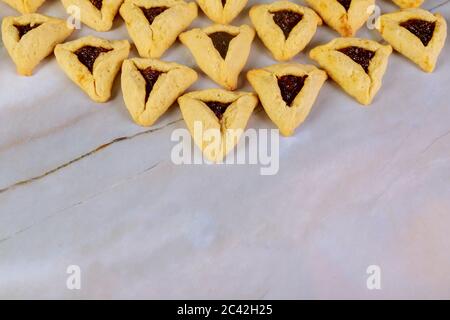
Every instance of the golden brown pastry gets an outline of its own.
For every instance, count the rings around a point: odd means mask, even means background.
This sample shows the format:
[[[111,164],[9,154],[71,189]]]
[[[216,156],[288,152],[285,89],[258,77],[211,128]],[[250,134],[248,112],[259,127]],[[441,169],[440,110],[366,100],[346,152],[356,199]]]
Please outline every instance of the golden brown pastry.
[[[207,17],[213,21],[218,24],[229,24],[244,8],[249,0],[196,0],[198,4]]]
[[[16,10],[23,14],[33,13],[37,11],[37,9],[46,1],[44,0],[1,0]]]

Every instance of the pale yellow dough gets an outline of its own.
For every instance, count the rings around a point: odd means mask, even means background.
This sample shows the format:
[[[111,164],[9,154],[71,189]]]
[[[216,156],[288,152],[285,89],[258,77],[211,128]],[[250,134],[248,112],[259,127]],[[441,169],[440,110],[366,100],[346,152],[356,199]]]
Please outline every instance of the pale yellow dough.
[[[310,111],[314,103],[323,84],[327,78],[327,73],[311,65],[305,65],[292,63],[290,64],[278,64],[259,69],[252,70],[247,73],[247,77],[250,83],[258,95],[262,105],[269,117],[278,127],[282,135],[287,136],[292,135],[297,127],[304,122]],[[291,75],[300,77],[307,76],[303,87],[297,95],[289,107],[283,99],[278,83],[278,78],[286,75]]]
[[[123,1],[124,0],[102,0],[102,6],[100,10],[95,7],[90,0],[61,0],[62,4],[70,14],[74,14],[70,10],[69,11],[70,7],[79,8],[80,12],[80,19],[84,24],[93,29],[97,31],[102,32],[108,31],[112,28],[114,19]]]
[[[258,101],[257,97],[254,93],[242,92],[234,92],[221,89],[207,89],[209,90],[191,92],[178,98],[178,102],[185,122],[193,138],[196,145],[200,148],[207,159],[213,162],[220,162],[237,144]],[[213,102],[230,103],[220,121],[214,113],[204,102]],[[216,137],[216,139],[211,139],[211,136]]]
[[[439,13],[435,14],[421,9],[409,9],[383,15],[380,18],[378,29],[385,40],[391,44],[394,49],[415,63],[426,72],[433,72],[435,68],[437,60],[442,49],[444,47],[447,34],[447,24],[445,20]],[[424,45],[420,39],[399,24],[411,19],[417,19],[431,22],[435,22],[435,27],[433,35],[427,46]]]
[[[46,1],[44,0],[1,0],[16,10],[23,14],[32,13],[36,12],[39,7]]]
[[[419,7],[423,4],[424,0],[393,0],[393,2],[401,8],[415,8]]]
[[[171,62],[165,62],[154,59],[143,59],[135,58],[123,61],[122,70],[121,81],[123,97],[127,108],[134,121],[138,124],[144,126],[151,126],[176,100],[183,92],[197,80],[197,73],[193,70],[180,64]],[[145,101],[146,91],[146,83],[140,71],[148,68],[161,72],[148,97],[147,101]]]
[[[352,0],[348,12],[345,9],[337,0],[306,0],[307,3],[321,16],[325,23],[335,30],[344,37],[353,37],[356,33],[366,22],[373,11],[373,5],[375,4],[375,0]]]
[[[54,47],[59,43],[63,42],[74,30],[67,25],[65,20],[58,19],[34,13],[15,17],[5,17],[2,22],[2,37],[4,45],[12,59],[16,65],[18,74],[27,76],[32,75],[34,68],[46,57],[53,52]],[[29,31],[20,38],[19,32],[15,25],[23,25],[38,26]]]
[[[382,45],[377,42],[370,40],[354,38],[338,38],[325,45],[319,46],[310,51],[310,58],[318,62],[327,72],[330,77],[336,82],[350,95],[363,105],[369,105],[381,87],[382,83],[382,79],[388,64],[388,60],[393,48],[389,45]],[[353,46],[373,51],[375,54],[369,63],[368,73],[366,73],[362,66],[357,63],[345,54],[337,50],[349,47]]]
[[[74,82],[84,91],[86,92],[91,99],[97,102],[106,102],[111,97],[111,89],[115,78],[122,65],[123,60],[127,58],[131,46],[127,40],[121,40],[111,41],[91,36],[87,36],[73,41],[57,45],[54,52],[58,63],[63,70],[69,77]],[[95,61],[92,74],[87,67],[80,62],[77,56],[74,52],[85,46],[99,47],[111,50],[107,52],[101,53]]]
[[[206,15],[211,20],[218,24],[229,24],[244,8],[249,0],[226,0],[224,7],[222,4],[222,0],[196,0],[198,4],[202,10]]]
[[[305,48],[316,32],[317,26],[322,24],[321,18],[312,10],[287,1],[278,1],[273,3],[257,5],[253,6],[250,11],[250,17],[258,35],[264,44],[271,52],[274,58],[279,61],[284,61],[289,60]],[[283,10],[292,11],[300,14],[303,16],[301,20],[291,31],[287,39],[279,26],[274,21],[272,13]]]
[[[120,13],[125,21],[128,32],[135,44],[141,57],[152,58],[160,58],[164,53],[176,40],[179,34],[187,28],[197,16],[198,12],[196,3],[187,3],[182,0],[126,0],[120,9]],[[149,23],[140,7],[146,8],[161,7],[167,7],[167,9],[157,16],[151,25]]]
[[[213,25],[203,29],[193,29],[183,33],[179,37],[181,42],[188,47],[201,70],[206,74],[214,81],[227,89],[232,90],[236,89],[240,72],[244,67],[247,61],[250,51],[252,42],[255,35],[255,31],[247,25],[243,25],[239,27],[226,25]],[[228,51],[224,60],[215,47],[211,39],[208,35],[217,32],[227,32],[235,37],[230,41]]]

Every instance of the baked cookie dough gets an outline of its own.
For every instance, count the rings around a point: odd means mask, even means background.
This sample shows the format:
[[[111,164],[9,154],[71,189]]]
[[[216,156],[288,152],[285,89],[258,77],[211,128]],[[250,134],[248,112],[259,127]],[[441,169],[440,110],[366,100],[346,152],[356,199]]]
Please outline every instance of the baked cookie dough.
[[[419,7],[423,4],[424,0],[393,0],[393,2],[401,8],[405,9],[406,8],[415,8]]]
[[[305,48],[316,32],[317,26],[322,24],[321,18],[312,10],[287,1],[278,1],[270,4],[266,4],[256,5],[251,8],[249,15],[259,37],[272,54],[275,59],[279,61],[289,60]]]
[[[111,89],[115,78],[122,64],[123,60],[127,58],[131,46],[127,40],[121,40],[111,41],[91,36],[87,36],[73,41],[57,45],[54,51],[57,61],[60,66],[70,79],[78,85],[82,90],[86,92],[91,99],[97,102],[106,102],[111,97]]]
[[[207,17],[213,21],[218,24],[229,24],[244,8],[249,0],[196,0],[198,4]]]
[[[252,70],[247,73],[247,77],[250,83],[258,95],[262,105],[269,117],[278,127],[282,135],[289,136],[293,134],[295,130],[307,117],[314,103],[323,84],[327,78],[327,73],[311,65],[305,65],[292,63],[290,64],[278,64],[258,69]]]
[[[364,24],[372,13],[375,0],[306,0],[307,3],[321,16],[325,23],[338,32],[342,37],[353,37],[356,33]]]
[[[124,61],[122,67],[121,83],[124,101],[127,108],[131,116],[136,123],[143,126],[151,126],[176,100],[181,94],[197,80],[197,73],[193,70],[180,64],[171,62],[165,62],[154,59],[145,59],[135,58]]]
[[[382,83],[382,79],[388,64],[388,60],[393,48],[389,45],[382,45],[377,42],[370,40],[354,38],[337,38],[325,45],[319,46],[310,51],[310,58],[318,62],[327,72],[330,77],[336,82],[350,95],[363,105],[369,105],[381,87]]]
[[[183,33],[179,37],[182,43],[188,47],[201,70],[206,74],[214,81],[227,89],[232,90],[236,89],[239,75],[246,63],[250,52],[252,42],[256,32],[250,26],[244,25],[239,27],[226,25],[213,25],[203,29],[193,29]]]
[[[128,32],[135,44],[141,57],[152,58],[159,58],[176,40],[179,34],[187,28],[197,16],[197,6],[194,2],[188,3],[182,0],[126,0],[120,9],[120,13],[125,21]]]
[[[54,47],[59,43],[63,42],[74,30],[67,25],[66,21],[34,13],[15,17],[5,17],[2,22],[2,36],[3,42],[10,56],[16,65],[18,74],[27,76],[32,75],[34,68],[46,57],[53,52]]]
[[[80,10],[80,19],[84,24],[93,29],[97,31],[102,32],[108,31],[112,28],[114,19],[123,1],[124,0],[60,0],[67,11],[71,6],[77,6]]]
[[[257,97],[254,93],[242,92],[234,92],[221,89],[209,89],[201,91],[191,92],[178,98],[178,102],[185,122],[192,136],[195,143],[202,151],[204,155],[209,161],[216,162],[220,162],[237,144],[258,101]]]
[[[33,13],[37,11],[37,9],[46,1],[44,0],[1,0],[16,10],[23,14]]]
[[[423,70],[427,72],[432,72],[435,68],[437,60],[443,47],[444,47],[447,34],[447,25],[445,20],[439,13],[435,14],[421,9],[410,9],[382,15],[377,26],[383,38],[397,51],[415,63]]]

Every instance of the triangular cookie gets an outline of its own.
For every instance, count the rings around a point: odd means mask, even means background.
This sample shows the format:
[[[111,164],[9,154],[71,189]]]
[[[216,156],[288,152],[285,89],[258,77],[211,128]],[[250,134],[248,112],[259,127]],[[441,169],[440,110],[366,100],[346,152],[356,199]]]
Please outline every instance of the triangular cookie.
[[[371,103],[374,97],[382,85],[382,79],[387,67],[389,57],[392,52],[392,47],[389,45],[382,45],[377,42],[369,40],[354,38],[338,38],[325,45],[317,47],[310,51],[310,57],[321,65],[327,72],[330,77],[335,81],[350,95],[362,104],[367,105]]]
[[[176,40],[179,34],[186,29],[197,16],[197,5],[194,3],[187,3],[182,0],[126,0],[120,9],[120,13],[126,23],[127,29],[137,48],[140,56],[148,58],[159,58]]]
[[[375,0],[306,0],[307,3],[321,16],[325,23],[342,35],[344,37],[351,37],[355,35],[358,30],[362,27],[372,13],[373,10],[368,10],[375,4]]]
[[[2,34],[3,42],[9,54],[16,65],[19,74],[28,76],[32,74],[35,67],[46,57],[53,52],[54,47],[59,43],[63,42],[74,30],[67,25],[65,20],[58,19],[38,14],[27,14],[16,17],[4,17],[2,24]]]
[[[378,28],[383,38],[392,45],[393,48],[408,58],[421,67],[424,71],[429,72],[433,71],[440,53],[444,46],[447,34],[447,25],[445,19],[439,14],[433,14],[427,11],[420,9],[410,9],[383,15],[380,18]]]
[[[249,0],[196,0],[198,4],[207,17],[216,23],[221,24],[229,24],[233,19],[237,17],[239,13],[243,10]]]
[[[393,0],[393,2],[399,6],[399,7],[404,9],[407,8],[415,8],[419,7],[423,4],[424,0]]]
[[[36,10],[46,1],[44,0],[1,0],[16,10],[23,14],[32,13],[36,12]]]
[[[133,119],[138,124],[144,126],[150,126],[165,112],[187,88],[197,80],[197,73],[193,70],[177,63],[164,62],[159,60],[134,58],[134,59],[125,60],[122,66],[121,85],[125,104]]]
[[[128,40],[111,41],[91,36],[87,36],[67,43],[57,45],[54,52],[58,63],[71,80],[87,93],[91,99],[97,102],[104,102],[110,99],[113,82],[122,64],[123,60],[127,58],[130,48]]]
[[[213,162],[219,162],[234,148],[243,132],[252,113],[258,102],[256,95],[252,93],[242,92],[233,92],[220,89],[210,89],[202,91],[191,92],[178,98],[178,102],[185,122],[197,146],[200,148],[207,159]]]
[[[315,34],[318,25],[322,24],[321,18],[312,10],[287,1],[278,1],[271,4],[265,4],[253,6],[250,11],[250,17],[258,35],[267,48],[269,49],[276,60],[282,61],[289,60],[305,48]]]
[[[295,130],[307,117],[314,103],[323,84],[327,78],[327,73],[311,65],[291,64],[278,64],[258,69],[252,70],[247,73],[247,77],[250,83],[258,95],[262,105],[270,118],[278,127],[282,135],[289,136],[293,134]]]
[[[73,6],[79,8],[80,12],[80,19],[84,24],[97,31],[102,32],[108,31],[112,28],[114,19],[120,7],[124,0],[61,0],[66,10]]]
[[[188,47],[200,68],[204,72],[213,80],[227,89],[234,90],[237,86],[238,78],[241,71],[245,65],[250,52],[252,41],[256,32],[251,27],[244,25],[239,27],[220,25],[213,25],[203,29],[195,29],[182,33],[179,37],[182,43]]]

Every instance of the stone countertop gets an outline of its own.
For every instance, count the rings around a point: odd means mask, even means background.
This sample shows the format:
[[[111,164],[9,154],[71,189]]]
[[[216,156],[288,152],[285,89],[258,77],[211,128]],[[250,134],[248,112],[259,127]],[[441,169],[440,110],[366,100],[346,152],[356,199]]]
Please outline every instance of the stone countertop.
[[[426,74],[397,53],[392,55],[382,88],[371,107],[362,108],[331,81],[325,84],[309,117],[292,138],[280,138],[279,171],[275,176],[260,175],[260,165],[175,165],[171,159],[171,151],[175,144],[170,138],[173,130],[186,127],[175,105],[151,128],[139,127],[132,122],[124,106],[120,90],[120,80],[116,81],[112,101],[102,105],[92,102],[59,69],[54,58],[47,58],[30,78],[20,77],[2,45],[0,53],[0,298],[249,298],[450,298],[450,108],[448,96],[450,77],[450,47],[448,39],[434,74]],[[259,40],[255,40],[246,70],[275,63]],[[90,33],[111,39],[128,38],[123,21],[118,16],[113,31],[101,34],[84,27],[73,34],[71,40]],[[162,59],[196,66],[187,49],[177,42]],[[66,287],[67,269],[71,264],[81,268],[81,290],[70,290]],[[367,290],[367,267],[378,265],[381,272],[381,290]],[[248,124],[249,128],[275,128],[259,106]],[[424,7],[441,13],[450,22],[450,2],[445,0],[426,1]],[[49,1],[38,12],[63,18],[65,14],[60,1]],[[326,27],[322,27],[306,51],[338,35]],[[217,86],[203,76],[190,90]],[[0,18],[17,13],[0,2]],[[234,25],[247,22],[248,7],[258,1],[251,1]],[[395,6],[386,1],[378,1],[384,12],[393,11]],[[379,39],[375,31],[364,30],[358,36]],[[292,61],[312,63],[303,52]],[[202,15],[192,26],[208,25],[209,21]],[[249,85],[241,77],[241,89],[250,90]]]

